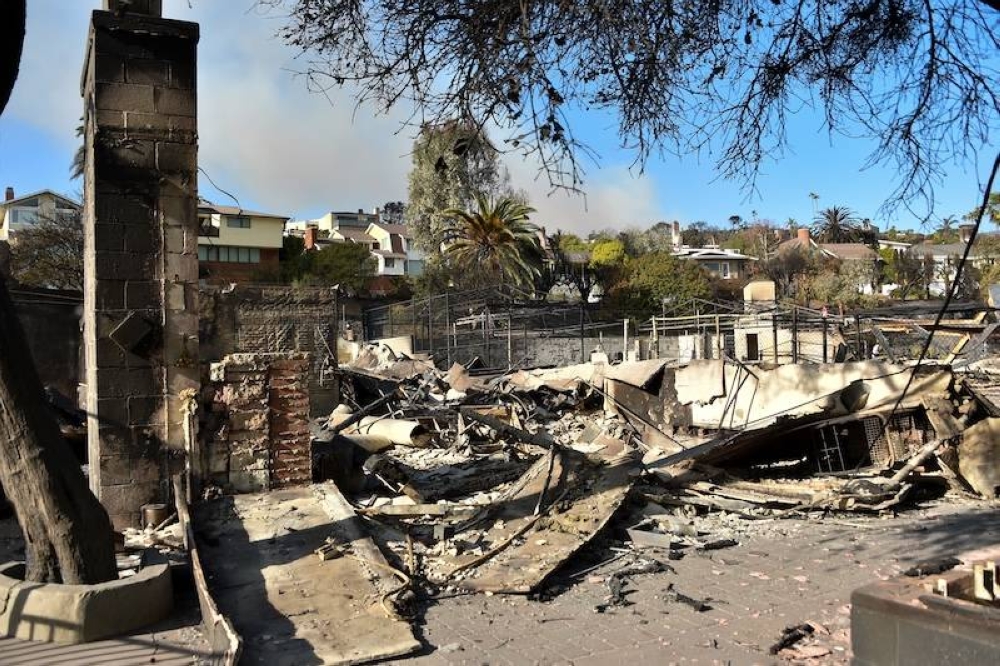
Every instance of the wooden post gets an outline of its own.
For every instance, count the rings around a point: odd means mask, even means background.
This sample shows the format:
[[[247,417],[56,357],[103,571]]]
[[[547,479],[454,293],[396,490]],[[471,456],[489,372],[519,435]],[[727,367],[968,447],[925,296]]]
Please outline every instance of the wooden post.
[[[722,339],[721,332],[720,316],[716,314],[715,321],[715,331],[716,339],[717,359],[723,359],[723,351],[724,347]]]
[[[623,361],[628,361],[628,348],[629,326],[629,320],[630,319],[626,318],[623,323]]]
[[[778,311],[776,307],[772,314],[772,327],[773,349],[773,358],[775,365],[779,365],[779,348],[778,325]]]
[[[512,315],[509,307],[508,306],[507,329],[507,346],[508,364],[508,368],[513,367],[513,350],[512,327]]]
[[[828,338],[827,323],[827,319],[824,317],[822,321],[822,333],[823,355],[823,364],[828,363]]]
[[[447,363],[450,368],[453,363],[452,360],[451,335],[450,312],[449,295],[447,291],[444,295],[445,307],[445,339],[446,347]]]
[[[856,314],[855,316],[856,324],[856,337],[857,357],[859,360],[865,358],[867,355],[862,348],[862,335],[861,328],[860,315]]]
[[[799,359],[798,330],[797,306],[793,306],[792,319],[792,340],[791,345],[792,359],[792,363],[797,364]]]

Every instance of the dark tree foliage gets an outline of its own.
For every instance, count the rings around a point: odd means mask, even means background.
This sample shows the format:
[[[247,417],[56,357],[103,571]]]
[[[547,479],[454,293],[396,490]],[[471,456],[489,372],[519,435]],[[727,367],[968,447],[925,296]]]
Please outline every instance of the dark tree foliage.
[[[380,210],[380,217],[382,221],[392,224],[405,224],[405,216],[406,204],[401,201],[389,201],[384,204]]]
[[[20,284],[42,287],[82,290],[84,282],[83,252],[84,248],[84,234],[81,213],[76,213],[51,217],[41,217],[33,224],[17,232],[16,239],[11,248],[11,269],[13,278]]]
[[[582,183],[581,158],[593,153],[576,138],[567,117],[571,110],[606,112],[614,117],[623,142],[634,149],[639,164],[663,149],[685,154],[711,152],[721,173],[752,186],[763,159],[780,155],[787,141],[786,118],[807,106],[821,109],[830,132],[873,138],[878,144],[869,161],[895,169],[900,181],[890,200],[911,202],[919,194],[928,203],[945,164],[970,159],[997,127],[1000,92],[996,55],[1000,45],[999,0],[730,0],[662,2],[658,0],[257,0],[288,17],[281,36],[307,54],[309,82],[319,90],[349,84],[359,97],[383,110],[401,103],[414,106],[416,122],[438,122],[458,118],[506,132],[507,147],[537,156],[555,183],[574,188]]]

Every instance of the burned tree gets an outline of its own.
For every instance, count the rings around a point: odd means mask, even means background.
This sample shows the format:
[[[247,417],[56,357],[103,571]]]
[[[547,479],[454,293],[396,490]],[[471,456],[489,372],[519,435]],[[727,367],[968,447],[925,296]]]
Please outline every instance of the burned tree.
[[[930,195],[945,163],[967,158],[997,129],[1000,106],[1000,79],[994,60],[1000,43],[997,0],[767,0],[663,3],[653,0],[564,2],[507,0],[257,0],[289,15],[282,37],[312,57],[308,79],[316,89],[346,85],[379,108],[412,101],[422,122],[437,122],[457,118],[506,132],[507,147],[537,156],[553,179],[572,188],[581,184],[580,157],[590,153],[574,134],[569,111],[588,110],[613,117],[624,144],[634,147],[640,163],[663,148],[686,154],[711,152],[721,173],[752,185],[762,161],[780,154],[787,141],[785,118],[807,106],[821,111],[829,132],[870,138],[878,143],[870,161],[894,168],[901,176],[894,200]]]
[[[102,582],[117,577],[110,520],[104,509],[90,490],[81,469],[48,410],[23,332],[2,278],[0,278],[0,482],[14,507],[25,538],[27,559],[27,578],[31,581],[82,584]]]
[[[81,584],[103,582],[117,577],[110,519],[88,486],[86,479],[46,407],[41,384],[34,367],[23,332],[6,289],[5,281],[0,276],[0,482],[14,507],[25,538],[27,559],[27,579],[38,582],[57,582]],[[24,33],[25,2],[16,0],[4,3],[0,11],[0,56],[0,114],[5,106],[17,76]]]

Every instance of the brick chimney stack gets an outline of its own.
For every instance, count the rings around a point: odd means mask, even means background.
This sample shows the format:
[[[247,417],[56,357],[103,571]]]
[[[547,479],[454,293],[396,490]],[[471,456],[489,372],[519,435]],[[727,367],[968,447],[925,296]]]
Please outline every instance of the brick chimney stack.
[[[304,231],[304,251],[311,251],[316,249],[316,242],[318,233],[318,229],[315,227],[307,227]]]
[[[959,225],[960,241],[965,244],[968,244],[972,237],[972,232],[975,228],[975,224],[971,223],[964,223]]]
[[[15,197],[15,192],[13,187],[7,186],[5,193],[5,201],[12,201]]]
[[[810,242],[810,231],[807,227],[802,227],[797,230],[797,237],[802,244],[808,245]]]

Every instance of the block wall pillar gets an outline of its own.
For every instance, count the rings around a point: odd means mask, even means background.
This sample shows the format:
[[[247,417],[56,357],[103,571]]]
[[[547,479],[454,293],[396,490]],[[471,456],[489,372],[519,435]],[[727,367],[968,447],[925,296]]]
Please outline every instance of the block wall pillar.
[[[199,31],[197,24],[159,18],[158,2],[132,4],[133,12],[93,12],[83,78],[85,146],[85,236],[84,339],[91,486],[118,527],[138,524],[140,508],[144,503],[168,500],[169,475],[183,467],[185,448],[192,439],[186,431],[185,409],[198,393],[197,248],[197,154],[196,53]]]

